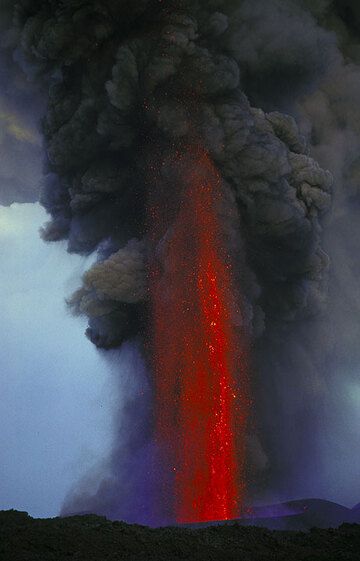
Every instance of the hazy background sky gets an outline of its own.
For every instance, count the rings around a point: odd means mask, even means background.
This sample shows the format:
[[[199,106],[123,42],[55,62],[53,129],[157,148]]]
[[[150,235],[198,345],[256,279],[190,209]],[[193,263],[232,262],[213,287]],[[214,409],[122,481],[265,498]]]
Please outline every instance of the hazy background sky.
[[[74,483],[105,455],[110,445],[109,438],[111,417],[109,413],[111,372],[104,364],[104,359],[84,336],[85,323],[80,319],[74,319],[68,312],[64,299],[78,285],[81,274],[89,265],[89,258],[68,254],[62,244],[45,244],[39,237],[38,228],[46,220],[46,214],[39,204],[14,204],[10,207],[0,207],[0,292],[1,335],[0,356],[0,392],[1,396],[0,419],[0,509],[26,510],[33,516],[53,516],[58,514],[64,497]]]

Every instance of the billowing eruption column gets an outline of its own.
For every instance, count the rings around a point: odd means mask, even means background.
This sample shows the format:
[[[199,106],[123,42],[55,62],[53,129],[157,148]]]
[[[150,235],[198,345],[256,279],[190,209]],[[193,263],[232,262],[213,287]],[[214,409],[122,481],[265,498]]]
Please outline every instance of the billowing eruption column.
[[[219,207],[221,203],[221,180],[206,151],[194,147],[187,155],[178,155],[178,159],[188,158],[190,171],[183,179],[184,187],[175,221],[167,238],[163,268],[160,264],[153,272],[151,286],[153,342],[153,351],[156,391],[156,436],[158,445],[163,449],[168,477],[164,478],[168,484],[171,471],[175,488],[173,511],[178,522],[219,520],[238,517],[244,497],[244,447],[248,402],[245,341],[235,331],[233,319],[238,313],[232,275],[231,257],[225,245],[223,228],[219,218]],[[152,207],[154,234],[166,220],[167,205],[161,200]]]
[[[328,361],[321,349],[329,338],[320,325],[320,345],[311,319],[325,311],[330,259],[323,250],[322,220],[331,203],[332,177],[310,157],[310,147],[324,166],[334,170],[338,183],[354,193],[358,178],[358,72],[341,57],[334,34],[319,25],[305,5],[317,6],[318,18],[328,3],[300,0],[148,0],[18,0],[6,42],[10,54],[47,88],[48,108],[42,124],[46,157],[41,202],[52,218],[41,231],[46,242],[68,239],[68,251],[84,254],[96,252],[97,259],[69,301],[74,312],[88,317],[87,337],[99,348],[116,349],[131,338],[142,356],[150,322],[154,336],[152,357],[156,372],[148,372],[148,382],[156,391],[156,399],[143,388],[123,412],[119,403],[116,433],[106,472],[99,470],[99,485],[80,484],[66,502],[64,512],[89,511],[135,522],[154,523],[150,510],[155,502],[169,505],[169,516],[155,520],[229,518],[244,499],[244,428],[248,411],[245,332],[251,341],[251,392],[254,397],[253,423],[247,434],[246,462],[252,475],[246,493],[251,498],[303,495],[302,481],[309,490],[314,476],[313,460],[319,450],[314,434],[321,414],[317,400],[324,392]],[[155,433],[165,469],[152,480],[145,479]],[[133,363],[129,369],[140,386],[143,375]],[[155,501],[153,491],[163,484],[163,501]],[[147,208],[149,189],[153,216],[150,229]],[[157,182],[149,175],[157,168]]]

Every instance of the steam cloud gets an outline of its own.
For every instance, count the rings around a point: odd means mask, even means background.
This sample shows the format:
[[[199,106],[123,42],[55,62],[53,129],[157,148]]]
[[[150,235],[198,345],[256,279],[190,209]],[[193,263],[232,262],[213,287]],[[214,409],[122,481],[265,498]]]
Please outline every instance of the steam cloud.
[[[336,433],[336,423],[329,418],[339,381],[336,366],[353,367],[360,358],[354,344],[358,337],[358,288],[355,284],[358,225],[348,221],[355,216],[358,204],[360,124],[359,9],[356,2],[251,0],[173,1],[144,0],[136,2],[22,1],[17,5],[12,31],[23,51],[24,63],[48,82],[48,108],[42,126],[47,150],[46,181],[40,199],[52,219],[41,231],[45,241],[68,239],[68,251],[83,253],[98,251],[98,262],[85,274],[82,287],[68,300],[75,311],[89,317],[88,337],[99,347],[114,348],[141,332],[147,309],[147,264],[146,209],[149,184],[172,194],[178,187],[179,178],[172,165],[175,153],[199,138],[220,172],[230,205],[222,213],[230,231],[236,222],[240,273],[245,301],[247,326],[254,339],[256,435],[250,435],[251,465],[254,480],[253,497],[286,497],[312,492],[334,483],[332,472],[320,462],[330,458],[320,434]],[[114,514],[104,501],[99,501],[99,511]],[[333,444],[337,451],[341,426]],[[321,418],[329,419],[327,428],[321,426]],[[340,400],[334,410],[338,411],[346,404]],[[154,172],[154,161],[162,163]]]

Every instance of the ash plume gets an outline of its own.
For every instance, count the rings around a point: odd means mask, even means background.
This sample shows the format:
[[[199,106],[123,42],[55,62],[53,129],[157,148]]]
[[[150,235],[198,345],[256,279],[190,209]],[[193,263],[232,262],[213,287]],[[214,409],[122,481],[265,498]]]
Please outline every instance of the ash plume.
[[[252,495],[258,498],[316,492],[322,479],[333,483],[333,475],[320,463],[333,455],[323,446],[336,423],[329,416],[339,380],[334,364],[343,364],[341,352],[357,364],[355,342],[358,329],[358,290],[354,285],[357,225],[349,222],[358,206],[359,91],[359,14],[355,2],[258,0],[166,1],[113,2],[23,0],[16,6],[14,25],[26,65],[34,69],[48,85],[48,108],[42,124],[46,150],[46,180],[40,199],[52,218],[42,231],[44,241],[68,240],[68,251],[83,253],[98,252],[98,262],[85,274],[82,287],[68,300],[75,311],[89,317],[88,337],[100,348],[114,348],[143,331],[148,309],[148,240],[146,217],[149,186],[169,193],[170,202],[181,187],[181,174],[173,167],[174,156],[199,139],[215,163],[230,201],[222,217],[233,236],[246,313],[242,320],[254,341],[255,430],[249,437]],[[329,420],[325,439],[321,437],[323,415]],[[89,489],[79,502],[93,504]],[[161,234],[164,241],[172,226],[168,223]],[[108,513],[106,499],[99,510]]]

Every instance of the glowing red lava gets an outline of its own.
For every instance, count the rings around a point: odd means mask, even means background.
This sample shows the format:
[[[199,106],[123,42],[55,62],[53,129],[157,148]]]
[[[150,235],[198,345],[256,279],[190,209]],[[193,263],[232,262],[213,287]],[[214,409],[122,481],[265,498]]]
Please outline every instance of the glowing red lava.
[[[160,243],[162,254],[152,276],[151,298],[152,306],[153,353],[156,391],[156,436],[158,445],[162,448],[168,472],[164,478],[173,491],[173,514],[178,522],[224,520],[238,517],[242,508],[245,490],[244,473],[244,454],[246,423],[248,415],[246,340],[234,326],[234,317],[242,311],[233,284],[231,260],[226,245],[223,228],[219,214],[222,194],[221,178],[207,153],[197,149],[191,151],[191,164],[183,180],[183,189],[173,225],[166,239]],[[153,211],[153,220],[158,220],[166,214],[166,203],[162,209],[159,201]]]

